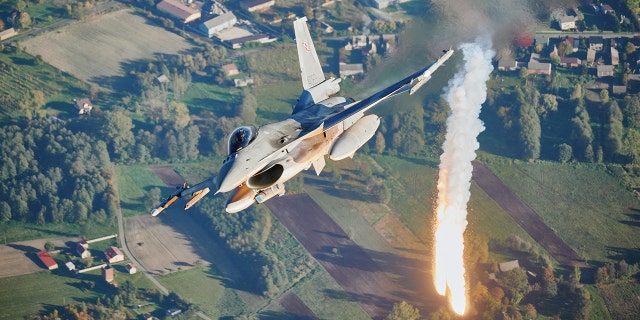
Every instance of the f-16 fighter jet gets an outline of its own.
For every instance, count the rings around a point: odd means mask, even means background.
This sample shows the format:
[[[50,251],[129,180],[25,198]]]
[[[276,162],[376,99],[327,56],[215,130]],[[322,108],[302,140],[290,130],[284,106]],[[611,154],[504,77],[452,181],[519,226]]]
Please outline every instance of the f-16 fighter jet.
[[[302,171],[312,167],[319,176],[325,165],[325,156],[334,161],[352,157],[357,150],[373,137],[380,123],[379,117],[374,114],[364,115],[367,111],[385,99],[407,92],[413,94],[430,79],[432,75],[453,53],[452,49],[446,50],[435,63],[360,101],[335,95],[340,91],[339,79],[325,77],[304,17],[294,22],[297,49],[302,78],[303,91],[290,116],[282,121],[261,126],[248,125],[237,128],[229,135],[228,154],[217,176],[190,187],[185,184],[181,187],[150,213],[155,216],[174,203],[179,198],[188,198],[185,211],[209,193],[229,193],[225,210],[230,213],[241,211],[255,203],[263,203],[271,198],[285,194],[284,183]]]

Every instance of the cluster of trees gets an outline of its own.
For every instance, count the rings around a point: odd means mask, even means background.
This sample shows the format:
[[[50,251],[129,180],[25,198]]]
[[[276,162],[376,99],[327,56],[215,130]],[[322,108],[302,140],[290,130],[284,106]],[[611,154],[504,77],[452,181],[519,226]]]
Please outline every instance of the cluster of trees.
[[[116,211],[115,195],[111,180],[110,160],[105,143],[84,133],[71,131],[58,122],[51,122],[40,117],[23,125],[9,125],[0,128],[0,182],[0,220],[5,221],[11,220],[41,224],[47,222],[59,223],[64,222],[81,224],[90,221],[102,223],[114,216]]]
[[[597,269],[595,279],[596,284],[606,284],[615,282],[618,280],[626,280],[640,272],[640,268],[637,263],[630,265],[624,260],[621,260],[617,262],[608,262],[603,266]]]
[[[622,99],[610,98],[607,89],[601,90],[597,101],[587,100],[581,83],[575,84],[567,99],[558,94],[570,85],[565,77],[557,73],[547,84],[546,93],[541,93],[535,85],[535,81],[527,81],[523,87],[517,87],[512,91],[506,90],[502,93],[490,91],[488,103],[497,117],[497,124],[502,124],[502,130],[510,133],[504,137],[517,136],[520,148],[513,153],[524,160],[533,160],[543,158],[565,162],[572,161],[595,162],[605,162],[636,165],[640,163],[640,108],[640,95],[629,94]],[[591,117],[592,113],[597,115],[596,119]]]
[[[245,277],[244,284],[248,290],[270,297],[276,294],[293,279],[297,278],[301,274],[307,273],[314,266],[313,262],[302,249],[292,253],[292,248],[284,248],[285,244],[272,242],[271,235],[274,227],[271,215],[264,206],[251,206],[240,214],[226,214],[224,210],[225,200],[219,197],[202,199],[201,204],[196,213],[203,222],[210,227],[214,236],[224,244],[237,266],[241,268]],[[283,261],[284,257],[280,257],[274,252],[287,252],[287,261]]]

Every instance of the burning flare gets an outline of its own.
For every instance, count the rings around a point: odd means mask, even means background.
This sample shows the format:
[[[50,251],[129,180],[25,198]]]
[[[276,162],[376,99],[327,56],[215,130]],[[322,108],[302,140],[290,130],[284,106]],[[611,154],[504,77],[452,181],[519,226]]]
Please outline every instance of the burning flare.
[[[439,294],[448,296],[452,309],[458,314],[463,315],[467,306],[466,295],[465,272],[463,261],[463,235],[467,225],[466,219],[472,173],[472,162],[476,156],[475,151],[480,147],[476,137],[485,129],[479,117],[481,105],[486,100],[486,83],[493,68],[491,60],[495,53],[491,49],[490,39],[479,39],[475,42],[461,45],[461,49],[464,55],[464,66],[449,83],[444,96],[451,110],[447,120],[447,129],[439,170],[436,229],[435,236],[435,286]]]

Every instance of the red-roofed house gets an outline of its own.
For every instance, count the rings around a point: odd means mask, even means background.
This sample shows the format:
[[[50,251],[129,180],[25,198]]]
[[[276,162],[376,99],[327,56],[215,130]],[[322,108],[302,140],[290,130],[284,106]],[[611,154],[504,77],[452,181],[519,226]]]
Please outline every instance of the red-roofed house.
[[[105,252],[105,256],[109,263],[113,263],[120,262],[124,260],[124,256],[120,250],[117,247],[113,246],[109,246]]]
[[[114,282],[114,270],[111,266],[107,266],[102,268],[102,274],[104,281],[110,284]]]
[[[41,251],[37,253],[38,257],[49,270],[54,270],[58,268],[58,265],[48,252],[44,251]]]

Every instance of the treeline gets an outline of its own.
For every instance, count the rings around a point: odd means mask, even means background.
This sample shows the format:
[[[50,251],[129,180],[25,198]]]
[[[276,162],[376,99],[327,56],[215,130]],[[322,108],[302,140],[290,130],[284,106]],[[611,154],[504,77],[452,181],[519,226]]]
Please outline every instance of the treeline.
[[[116,212],[115,194],[111,181],[110,159],[105,143],[84,133],[71,131],[58,121],[49,121],[43,118],[37,118],[25,124],[4,126],[0,127],[0,220],[6,221],[10,220],[42,224],[46,222],[60,223],[65,222],[69,223],[104,222],[114,216]]]
[[[174,319],[191,319],[195,317],[196,310],[194,306],[178,296],[176,293],[172,292],[165,296],[156,289],[138,289],[131,281],[126,281],[117,288],[107,288],[108,293],[104,294],[93,301],[84,301],[78,304],[70,304],[63,307],[54,309],[43,314],[27,316],[26,319],[33,320],[56,320],[60,319],[79,320],[85,320],[94,319],[98,320],[117,319],[135,319],[139,317],[131,310],[142,302],[149,303],[154,303],[166,309],[177,308],[183,311]],[[95,290],[95,281],[82,281],[79,287],[83,290]]]

